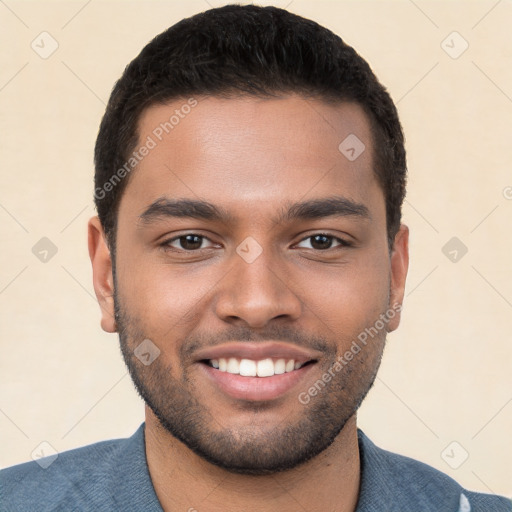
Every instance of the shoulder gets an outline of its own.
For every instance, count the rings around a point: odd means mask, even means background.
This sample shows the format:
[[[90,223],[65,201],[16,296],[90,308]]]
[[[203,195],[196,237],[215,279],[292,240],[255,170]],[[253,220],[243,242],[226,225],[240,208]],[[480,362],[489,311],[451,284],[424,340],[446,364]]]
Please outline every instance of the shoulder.
[[[142,425],[131,438],[105,441],[60,453],[56,457],[52,456],[21,464],[0,471],[0,500],[3,510],[9,512],[68,510],[72,511],[107,510],[133,510],[130,506],[122,505],[132,501],[130,495],[136,492],[147,494],[151,503],[155,498],[146,465]]]
[[[93,500],[101,494],[101,481],[108,473],[112,459],[127,440],[113,440],[98,443],[57,454],[57,457],[51,456],[14,466],[0,471],[0,493],[2,505],[8,510],[24,511],[33,510],[36,502],[45,507],[45,504],[58,507],[69,504],[79,508],[81,499]],[[50,507],[42,510],[53,510]]]
[[[378,511],[385,503],[385,509],[390,512],[403,512],[414,509],[428,512],[512,512],[512,501],[504,497],[468,491],[447,475],[436,469],[419,461],[378,448],[360,429],[358,433],[362,471],[360,501],[357,512]],[[380,504],[376,507],[377,499]]]

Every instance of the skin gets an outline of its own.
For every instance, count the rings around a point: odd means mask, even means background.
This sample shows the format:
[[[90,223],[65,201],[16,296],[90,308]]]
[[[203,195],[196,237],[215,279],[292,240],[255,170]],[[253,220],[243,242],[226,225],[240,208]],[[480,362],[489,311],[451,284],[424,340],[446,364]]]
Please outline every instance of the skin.
[[[298,401],[298,394],[308,390],[380,315],[402,301],[408,265],[408,228],[402,224],[390,252],[388,248],[384,196],[372,168],[372,144],[368,119],[359,105],[348,103],[331,104],[292,95],[276,99],[240,98],[198,98],[199,104],[141,161],[131,175],[119,206],[114,275],[111,254],[97,216],[89,221],[89,245],[95,290],[102,310],[101,327],[108,332],[119,332],[123,354],[139,391],[146,399],[146,454],[153,485],[164,510],[253,511],[355,511],[360,483],[360,468],[355,411],[373,383],[384,347],[386,333],[398,328],[400,313],[396,313],[367,345],[307,405]],[[206,378],[194,358],[195,351],[231,340],[278,340],[317,351],[317,361],[299,384],[277,399],[259,403],[227,396]],[[227,222],[162,216],[145,223],[140,216],[154,201],[164,197],[171,199],[202,199],[226,210],[233,217]],[[290,203],[339,196],[367,207],[368,216],[348,215],[276,222],[275,217]],[[139,122],[139,141],[144,141],[156,128],[186,102],[178,100],[146,109]],[[349,134],[355,134],[367,147],[355,161],[349,161],[337,148]],[[132,353],[144,339],[150,339],[160,351],[159,357],[146,367]],[[252,263],[247,263],[235,250],[250,235],[263,250]],[[192,233],[206,237],[198,250],[182,245],[176,237]],[[328,234],[333,245],[326,248],[310,236]],[[170,249],[161,245],[173,238]],[[341,245],[338,238],[352,245]]]

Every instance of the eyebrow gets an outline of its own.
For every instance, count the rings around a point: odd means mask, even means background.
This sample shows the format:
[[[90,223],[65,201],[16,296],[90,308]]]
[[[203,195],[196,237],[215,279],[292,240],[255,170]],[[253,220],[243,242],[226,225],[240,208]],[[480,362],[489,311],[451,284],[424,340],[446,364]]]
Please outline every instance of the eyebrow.
[[[141,224],[148,225],[167,218],[193,218],[201,220],[222,222],[227,224],[236,221],[236,217],[223,208],[206,201],[190,199],[173,199],[162,197],[155,201],[138,217]],[[285,205],[273,222],[277,223],[290,222],[294,220],[311,220],[329,217],[353,217],[365,220],[371,220],[369,209],[364,205],[341,196],[332,196],[326,198],[316,199]]]

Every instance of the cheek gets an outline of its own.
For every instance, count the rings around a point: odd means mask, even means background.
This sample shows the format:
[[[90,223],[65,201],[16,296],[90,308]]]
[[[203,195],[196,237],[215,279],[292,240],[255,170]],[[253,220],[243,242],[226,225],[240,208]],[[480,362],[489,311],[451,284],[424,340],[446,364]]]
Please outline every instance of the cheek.
[[[315,279],[304,277],[309,283],[303,283],[303,289],[310,290],[304,298],[310,308],[319,319],[335,333],[339,334],[343,337],[353,337],[366,328],[374,324],[376,320],[388,307],[390,280],[390,271],[386,264],[387,260],[382,258],[365,258],[354,264],[329,269],[316,276],[316,286],[310,286]]]
[[[197,325],[197,319],[222,275],[214,268],[197,268],[194,272],[184,265],[183,267],[167,265],[161,262],[151,262],[148,257],[145,262],[137,261],[132,257],[127,257],[124,261],[118,277],[118,288],[127,312],[145,328],[149,336],[159,339],[176,338],[182,331],[189,332],[192,326]]]

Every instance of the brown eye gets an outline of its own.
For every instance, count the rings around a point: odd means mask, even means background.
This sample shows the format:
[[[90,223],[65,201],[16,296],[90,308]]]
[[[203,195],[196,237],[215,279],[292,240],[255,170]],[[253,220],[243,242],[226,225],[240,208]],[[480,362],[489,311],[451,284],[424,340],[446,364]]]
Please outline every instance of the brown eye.
[[[323,234],[315,234],[305,238],[300,242],[301,244],[309,240],[309,246],[303,246],[301,247],[309,248],[320,251],[330,249],[334,247],[341,246],[339,247],[349,246],[350,244],[339,238],[335,237],[331,235]],[[336,242],[336,245],[333,245],[333,242]]]
[[[203,237],[196,235],[186,235],[178,238],[182,249],[190,250],[199,249],[201,246]]]
[[[314,249],[318,249],[320,250],[324,249],[327,249],[331,247],[334,238],[326,235],[315,235],[311,237],[311,244]]]
[[[167,241],[163,245],[168,248],[180,250],[191,251],[197,250],[202,248],[203,242],[208,239],[203,236],[191,233],[192,234],[185,234]]]

